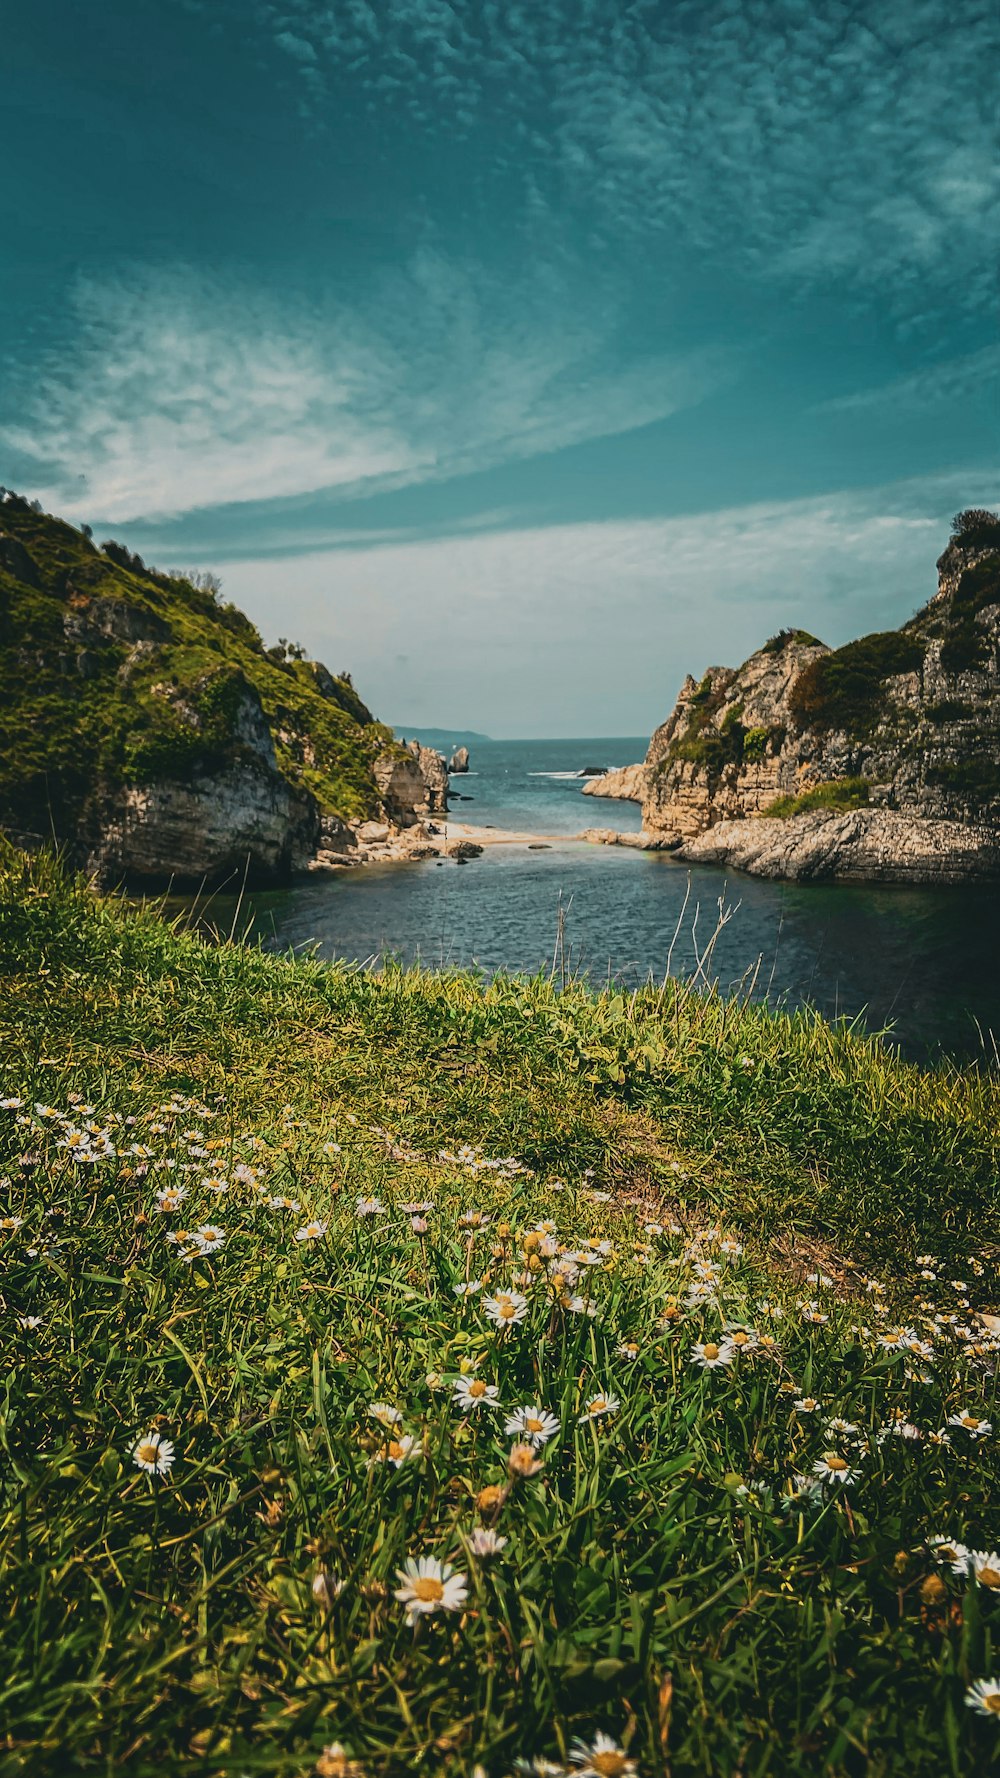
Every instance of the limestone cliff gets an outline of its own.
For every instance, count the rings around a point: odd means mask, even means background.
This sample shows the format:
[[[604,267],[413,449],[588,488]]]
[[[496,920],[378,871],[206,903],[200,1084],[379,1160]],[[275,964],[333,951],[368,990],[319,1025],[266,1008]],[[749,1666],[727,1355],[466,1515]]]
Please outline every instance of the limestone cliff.
[[[729,862],[759,874],[794,877],[855,877],[870,880],[953,880],[1000,874],[1000,523],[991,513],[960,514],[952,541],[939,561],[939,591],[916,617],[896,631],[866,636],[834,652],[803,630],[784,631],[737,668],[710,667],[700,681],[687,678],[669,720],[655,732],[647,754],[642,826],[652,841],[693,859]]]
[[[416,846],[424,836],[422,817],[446,808],[447,772],[442,758],[422,748],[415,757],[372,717],[351,683],[285,642],[267,650],[252,624],[203,577],[158,572],[117,542],[96,547],[90,537],[17,496],[0,491],[0,827],[28,846],[53,839],[103,880],[187,883],[280,880],[297,869],[338,867],[366,856],[365,827]]]

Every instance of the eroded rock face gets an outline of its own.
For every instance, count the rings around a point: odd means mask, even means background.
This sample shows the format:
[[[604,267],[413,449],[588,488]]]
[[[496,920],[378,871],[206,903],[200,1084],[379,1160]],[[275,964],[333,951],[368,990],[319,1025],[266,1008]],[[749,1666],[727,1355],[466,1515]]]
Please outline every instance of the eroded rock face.
[[[407,745],[404,757],[399,757],[387,752],[376,759],[373,769],[380,796],[389,819],[399,826],[408,827],[425,815],[443,813],[447,811],[448,771],[442,755],[412,739]]]
[[[989,826],[915,817],[895,811],[865,808],[842,813],[813,811],[789,819],[725,820],[683,846],[678,855],[688,861],[728,865],[763,877],[801,881],[842,880],[895,883],[949,883],[1000,878],[1000,832]]]
[[[448,764],[448,769],[450,773],[460,774],[468,772],[470,763],[470,757],[468,748],[464,746],[458,746],[454,751]]]
[[[671,716],[653,735],[647,755],[642,827],[690,859],[719,859],[765,875],[852,875],[878,880],[957,880],[994,871],[1000,820],[1000,554],[951,546],[939,563],[941,582],[937,596],[902,630],[864,639],[834,653],[804,632],[785,632],[738,668],[711,667],[699,682],[687,678]],[[779,797],[787,806],[822,785],[820,795],[845,806],[766,819]]]
[[[584,783],[583,795],[642,803],[647,795],[649,774],[645,761],[625,767],[611,770]]]
[[[318,820],[313,802],[297,793],[280,774],[247,762],[218,775],[195,778],[188,784],[161,781],[144,788],[127,788],[113,807],[104,810],[100,837],[87,862],[105,881],[119,878],[160,883],[167,876],[179,887],[247,881],[252,884],[285,879],[293,869],[303,868],[316,851]]]

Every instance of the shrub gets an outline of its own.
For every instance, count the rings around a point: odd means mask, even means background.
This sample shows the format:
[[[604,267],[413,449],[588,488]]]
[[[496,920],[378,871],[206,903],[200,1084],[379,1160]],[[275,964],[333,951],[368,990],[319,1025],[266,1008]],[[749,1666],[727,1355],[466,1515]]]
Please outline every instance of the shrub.
[[[799,675],[789,694],[789,708],[803,726],[867,733],[883,714],[882,693],[886,680],[897,675],[921,670],[926,644],[921,638],[899,631],[873,633],[811,662]]]
[[[864,806],[869,803],[869,783],[859,776],[821,782],[798,796],[785,795],[778,798],[763,812],[766,817],[787,818],[800,814],[823,809],[844,811]]]
[[[1000,547],[1000,515],[987,509],[965,509],[954,516],[951,527],[951,541],[962,548]]]
[[[782,629],[767,640],[759,652],[772,655],[780,654],[789,644],[795,643],[805,646],[823,646],[821,640],[804,629],[789,627]]]

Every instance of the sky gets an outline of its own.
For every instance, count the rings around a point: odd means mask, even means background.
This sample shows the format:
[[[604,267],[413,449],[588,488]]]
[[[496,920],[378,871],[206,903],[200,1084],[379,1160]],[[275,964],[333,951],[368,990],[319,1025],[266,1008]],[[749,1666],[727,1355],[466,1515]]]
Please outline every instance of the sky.
[[[903,621],[929,597],[953,512],[999,501],[995,244],[1000,239],[995,104],[1000,38],[995,5],[952,0],[290,0],[105,0],[99,9],[35,0],[5,22],[6,168],[0,196],[0,480],[166,567],[214,569],[269,642],[284,635],[353,680],[384,721],[519,736],[647,734],[667,715],[685,673],[738,662],[782,625],[802,625],[832,644]]]

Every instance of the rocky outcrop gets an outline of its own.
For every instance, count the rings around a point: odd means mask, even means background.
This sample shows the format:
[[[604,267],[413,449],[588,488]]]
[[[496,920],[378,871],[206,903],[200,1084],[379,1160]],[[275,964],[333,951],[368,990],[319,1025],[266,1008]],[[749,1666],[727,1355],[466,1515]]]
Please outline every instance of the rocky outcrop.
[[[885,809],[861,808],[847,813],[823,812],[804,813],[788,820],[764,818],[721,822],[684,846],[680,855],[688,861],[729,865],[758,876],[797,881],[836,880],[874,882],[952,883],[1000,878],[1000,831],[994,827],[920,818]]]
[[[346,673],[335,675],[287,641],[267,649],[255,628],[208,576],[161,573],[118,542],[95,546],[90,535],[43,512],[40,505],[0,489],[0,827],[28,847],[56,840],[71,863],[89,868],[102,881],[184,885],[279,882],[298,869],[336,870],[378,856],[414,856],[434,843],[426,819],[446,810],[448,775],[443,756],[416,743],[406,752],[371,715]]]
[[[648,787],[648,767],[644,761],[637,764],[611,770],[584,783],[583,794],[598,797],[643,803]]]
[[[448,763],[448,772],[452,774],[463,774],[469,772],[470,756],[468,748],[463,745],[458,747],[454,750]]]
[[[954,540],[939,562],[939,593],[901,630],[865,637],[834,652],[803,630],[781,632],[737,669],[714,666],[700,680],[686,679],[671,716],[654,734],[646,757],[642,828],[687,859],[727,862],[759,874],[807,879],[830,875],[880,881],[954,881],[996,873],[1000,827],[1000,548],[982,528],[975,541]]]

